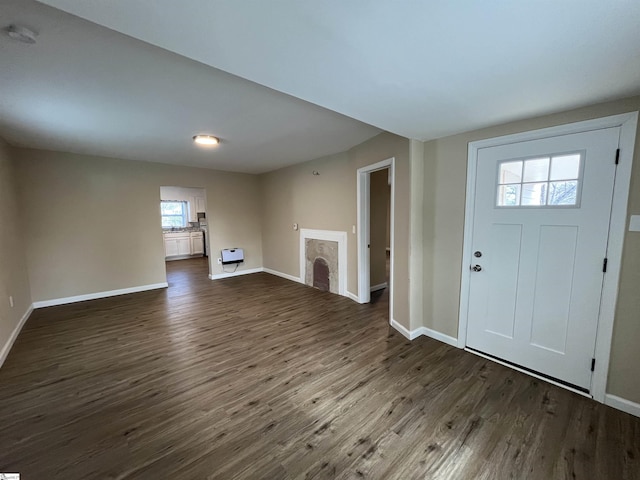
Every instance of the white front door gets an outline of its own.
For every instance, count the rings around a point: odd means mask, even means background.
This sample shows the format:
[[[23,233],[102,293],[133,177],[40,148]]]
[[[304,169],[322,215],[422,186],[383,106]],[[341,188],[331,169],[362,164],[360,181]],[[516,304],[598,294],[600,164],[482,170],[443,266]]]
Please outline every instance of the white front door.
[[[603,265],[606,255],[620,127],[590,131],[480,149],[478,153],[472,239],[472,259],[468,309],[467,346],[589,391],[603,279]]]

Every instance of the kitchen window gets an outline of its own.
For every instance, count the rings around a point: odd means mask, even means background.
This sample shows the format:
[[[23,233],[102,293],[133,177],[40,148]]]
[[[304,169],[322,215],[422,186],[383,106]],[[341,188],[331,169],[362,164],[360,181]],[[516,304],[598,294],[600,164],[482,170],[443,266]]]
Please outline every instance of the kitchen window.
[[[188,217],[188,206],[186,201],[161,201],[161,210],[162,226],[163,228],[184,227],[187,225]]]

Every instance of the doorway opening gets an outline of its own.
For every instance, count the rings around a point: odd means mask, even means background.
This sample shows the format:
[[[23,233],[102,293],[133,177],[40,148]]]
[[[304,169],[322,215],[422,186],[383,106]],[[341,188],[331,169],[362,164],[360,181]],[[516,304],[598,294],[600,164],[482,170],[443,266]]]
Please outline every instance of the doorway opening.
[[[189,278],[194,278],[201,273],[208,278],[211,269],[209,259],[210,244],[207,214],[206,190],[202,188],[171,186],[160,186],[160,208],[161,230],[166,275],[170,287],[172,287],[169,276],[170,272],[173,280],[180,280],[182,270],[189,271]]]
[[[388,292],[389,298],[389,322],[393,317],[394,243],[394,231],[395,159],[391,158],[357,170],[357,192],[358,271],[358,303],[370,303]]]
[[[370,275],[370,289],[371,295],[370,302],[375,303],[386,293],[389,283],[390,245],[390,213],[391,187],[389,167],[370,173],[370,193],[369,197],[370,213],[369,230],[370,234],[369,251]]]

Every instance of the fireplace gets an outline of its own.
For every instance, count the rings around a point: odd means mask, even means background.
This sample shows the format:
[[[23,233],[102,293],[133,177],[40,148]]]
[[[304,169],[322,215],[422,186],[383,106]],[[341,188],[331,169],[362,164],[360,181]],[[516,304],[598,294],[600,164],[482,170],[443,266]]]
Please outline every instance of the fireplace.
[[[307,285],[336,294],[345,295],[346,283],[346,232],[324,231],[318,230],[300,229],[301,280]]]
[[[320,257],[319,257],[314,260],[313,267],[313,287],[317,288],[323,291],[330,291],[330,275],[329,266],[326,260]]]
[[[318,239],[307,238],[305,241],[305,261],[306,265],[305,274],[305,284],[333,293],[338,293],[338,242]]]

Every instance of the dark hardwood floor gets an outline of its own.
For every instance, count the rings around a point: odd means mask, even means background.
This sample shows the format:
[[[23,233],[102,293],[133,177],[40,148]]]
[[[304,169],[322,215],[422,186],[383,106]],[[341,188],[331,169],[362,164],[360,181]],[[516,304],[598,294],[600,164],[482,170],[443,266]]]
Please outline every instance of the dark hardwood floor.
[[[169,262],[169,289],[36,310],[30,318],[0,372],[0,472],[21,472],[21,480],[124,479],[571,479],[607,480],[640,479],[640,419],[425,337],[409,342],[388,326],[386,292],[367,306],[266,274],[256,274],[216,281],[208,281],[203,260]]]

